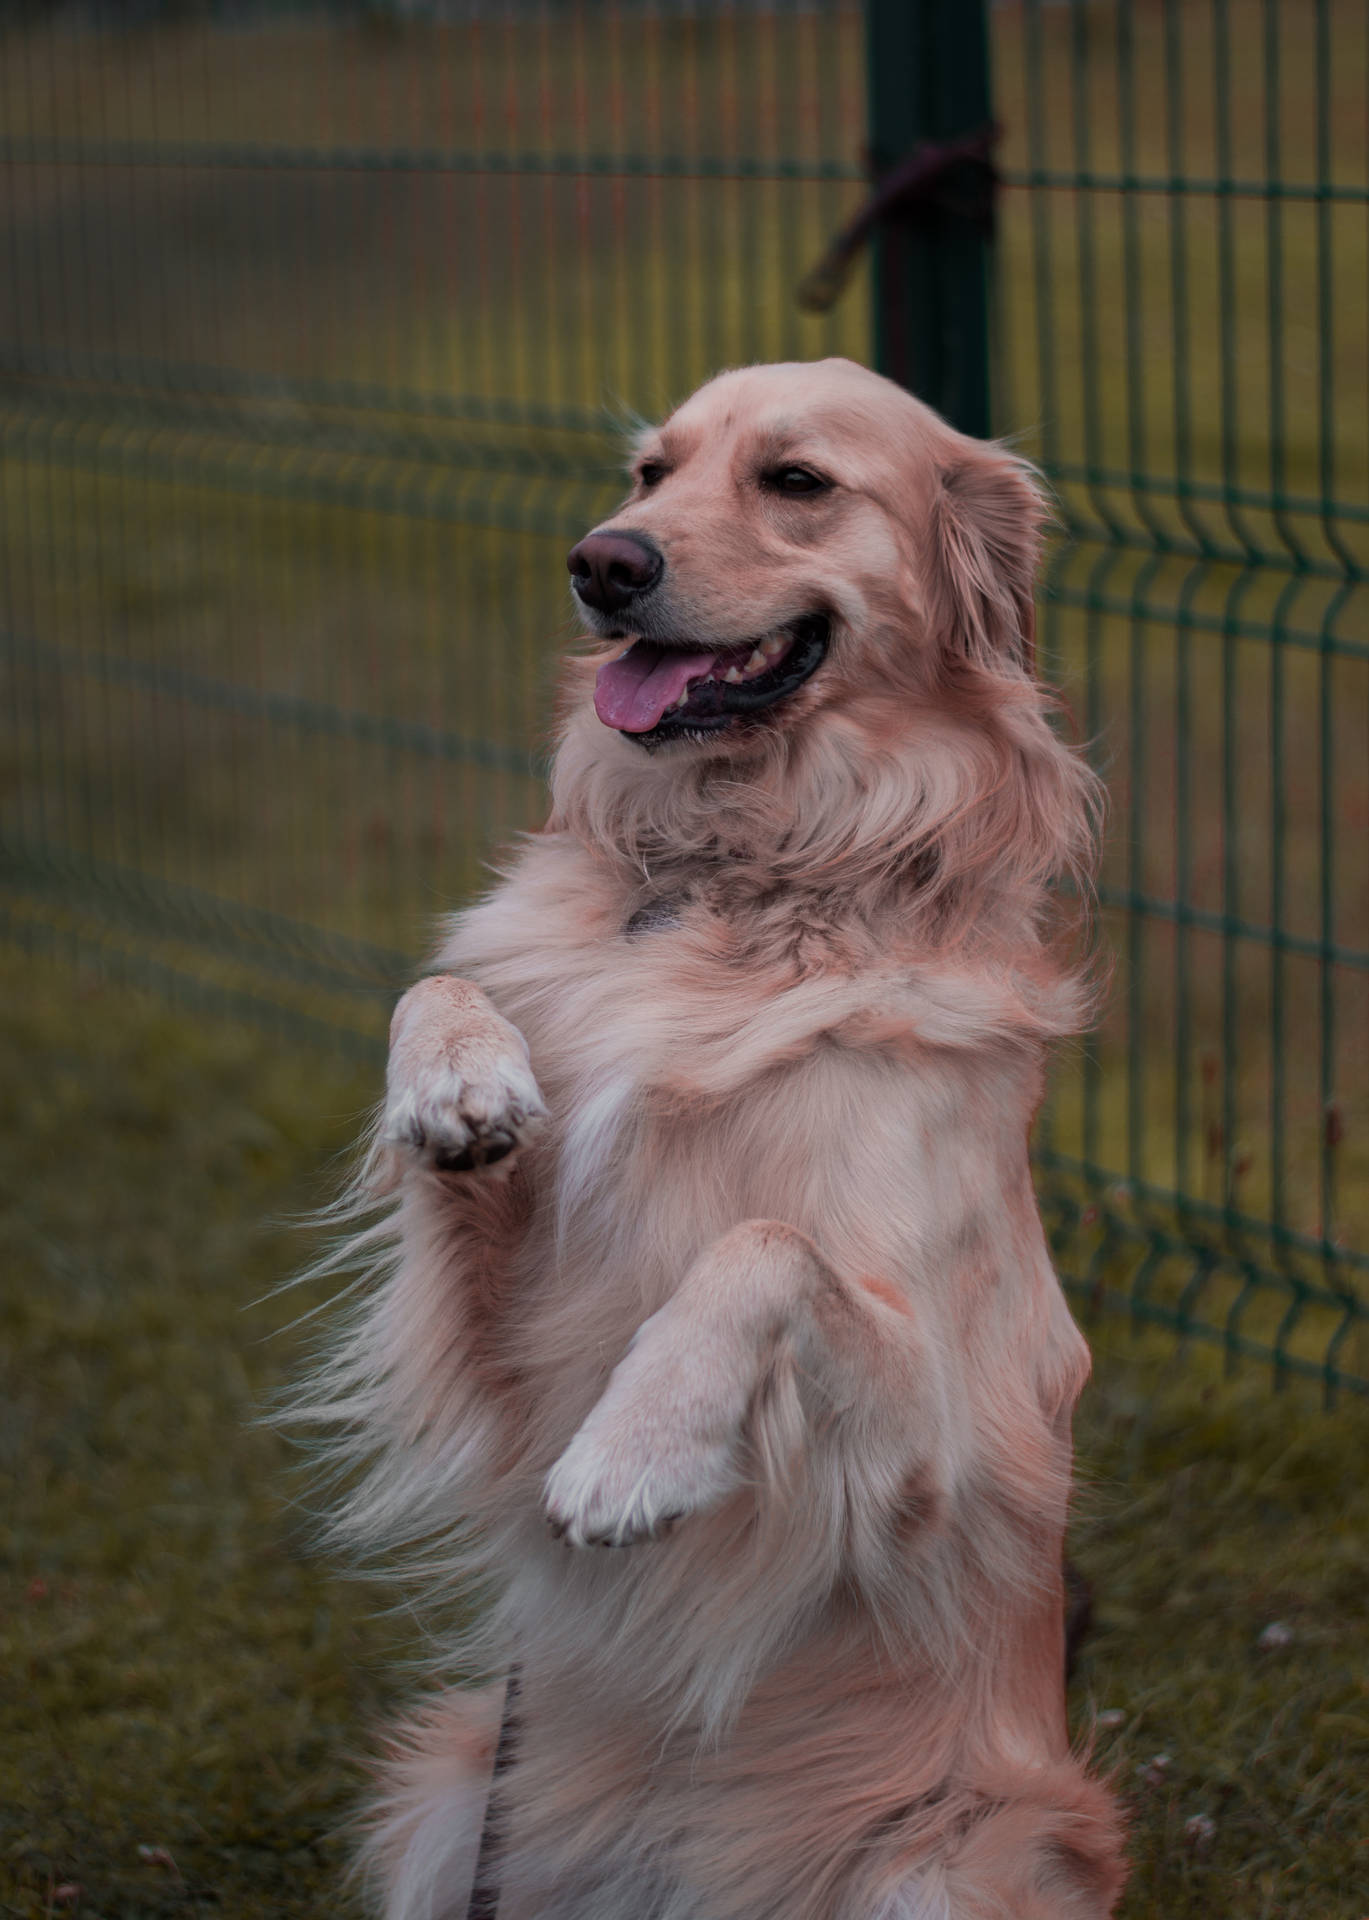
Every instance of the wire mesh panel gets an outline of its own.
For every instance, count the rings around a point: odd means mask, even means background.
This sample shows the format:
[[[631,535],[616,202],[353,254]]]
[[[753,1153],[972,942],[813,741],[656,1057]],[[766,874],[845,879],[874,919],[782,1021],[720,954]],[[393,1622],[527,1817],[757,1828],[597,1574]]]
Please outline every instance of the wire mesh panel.
[[[972,68],[987,39],[999,168],[992,383],[977,378],[962,337],[933,346],[1045,467],[1062,524],[1045,583],[1042,646],[1106,772],[1115,802],[1102,896],[1117,972],[1107,1021],[1065,1067],[1038,1141],[1042,1189],[1064,1269],[1084,1296],[1327,1382],[1369,1383],[1362,1295],[1369,1269],[1369,136],[1365,0],[1027,0],[975,10],[953,0],[868,0],[443,0],[427,7],[8,7],[0,0],[0,651],[8,719],[0,813],[3,930],[243,1012],[378,1047],[389,992],[409,974],[435,914],[471,892],[494,843],[541,817],[550,663],[570,635],[563,553],[617,498],[623,432],[729,362],[839,352],[916,367],[861,276],[826,316],[803,312],[794,291],[864,195],[865,151],[889,168],[900,137],[973,135],[985,95]],[[906,262],[936,265],[925,230],[905,254],[900,310],[943,328],[975,303],[922,297]],[[983,231],[961,246],[964,284],[980,271]],[[892,60],[934,63],[905,90]]]
[[[540,818],[549,661],[570,634],[564,552],[620,495],[624,429],[728,362],[864,349],[869,328],[860,286],[832,319],[804,316],[792,294],[804,267],[859,194],[864,95],[860,14],[835,5],[505,3],[432,9],[0,10],[0,456],[5,474],[0,641],[13,723],[3,819],[7,923],[20,938],[84,942],[116,961],[373,1037],[382,1031],[384,990],[408,976],[434,914],[470,892],[493,843]]]
[[[1067,1266],[1102,1291],[1120,1287],[1134,1315],[1272,1358],[1279,1374],[1369,1375],[1361,1297],[1369,1265],[1369,524],[1369,120],[1366,116],[1366,11],[1361,0],[1186,0],[996,8],[993,74],[1007,182],[999,242],[999,419],[1025,434],[1059,493],[1063,531],[1046,581],[1046,646],[1073,687],[1114,798],[1103,898],[1117,960],[1110,1016],[1063,1080],[1039,1145],[1042,1175]]]

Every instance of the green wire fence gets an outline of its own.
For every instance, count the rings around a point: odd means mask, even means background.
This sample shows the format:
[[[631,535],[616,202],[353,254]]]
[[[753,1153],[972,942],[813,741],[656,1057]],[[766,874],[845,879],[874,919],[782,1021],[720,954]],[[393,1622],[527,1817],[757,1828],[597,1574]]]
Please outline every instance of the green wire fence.
[[[726,363],[841,352],[885,366],[972,430],[1011,433],[1057,491],[1060,524],[1043,587],[1042,645],[1114,794],[1102,903],[1117,966],[1108,1017],[1064,1064],[1037,1139],[1040,1189],[1062,1267],[1079,1300],[1325,1386],[1369,1389],[1369,9],[1362,0],[1039,0],[981,8],[954,0],[443,0],[426,7],[0,4],[0,663],[5,705],[0,927],[7,939],[242,1018],[379,1056],[386,1010],[440,912],[478,887],[492,847],[540,817],[550,668],[570,633],[563,550],[616,500],[622,433]],[[845,223],[913,157],[922,184],[892,194],[844,291],[816,314],[797,295]]]

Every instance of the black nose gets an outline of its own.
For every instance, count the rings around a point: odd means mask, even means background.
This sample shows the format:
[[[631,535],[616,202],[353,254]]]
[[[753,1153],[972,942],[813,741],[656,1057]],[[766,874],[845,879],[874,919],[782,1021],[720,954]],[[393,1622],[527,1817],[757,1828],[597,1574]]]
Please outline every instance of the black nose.
[[[586,605],[604,614],[621,611],[633,598],[648,591],[658,580],[664,568],[663,556],[649,539],[634,532],[606,532],[589,534],[571,550],[566,560],[578,598]]]

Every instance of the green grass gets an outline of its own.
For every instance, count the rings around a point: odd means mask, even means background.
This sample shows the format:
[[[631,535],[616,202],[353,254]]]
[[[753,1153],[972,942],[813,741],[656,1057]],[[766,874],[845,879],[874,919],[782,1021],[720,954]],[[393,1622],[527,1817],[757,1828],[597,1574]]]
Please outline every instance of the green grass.
[[[287,1054],[258,1035],[178,1022],[93,982],[6,965],[0,1021],[0,1176],[4,1188],[1,1605],[0,1872],[8,1914],[52,1912],[55,1887],[79,1883],[85,1894],[54,1910],[110,1919],[196,1913],[316,1915],[329,1909],[343,1853],[335,1832],[357,1788],[363,1732],[388,1684],[384,1669],[402,1630],[377,1619],[375,1594],[334,1577],[308,1553],[309,1526],[280,1440],[253,1424],[270,1390],[298,1359],[298,1341],[277,1331],[300,1302],[256,1304],[299,1260],[302,1236],[272,1222],[322,1196],[326,1158],[350,1137],[370,1089],[311,1053]],[[174,1867],[139,1853],[163,1847]]]
[[[0,971],[0,1170],[4,1270],[0,1517],[0,1882],[7,1915],[116,1920],[199,1914],[235,1919],[339,1911],[340,1825],[359,1787],[369,1727],[397,1692],[416,1641],[403,1615],[381,1615],[386,1597],[312,1560],[292,1455],[254,1420],[265,1399],[300,1361],[302,1333],[283,1329],[307,1300],[262,1298],[300,1261],[305,1237],[281,1221],[323,1197],[373,1088],[370,1077],[223,1023],[189,1021],[91,976],[11,960]],[[1353,1404],[1328,1417],[1302,1396],[1272,1396],[1259,1376],[1223,1385],[1197,1356],[1170,1364],[1132,1344],[1104,1354],[1079,1420],[1082,1486],[1072,1551],[1096,1587],[1098,1619],[1072,1694],[1079,1729],[1099,1710],[1124,1718],[1099,1730],[1098,1753],[1132,1809],[1135,1870],[1124,1920],[1362,1920],[1369,1786],[1369,1494],[1362,1475],[1369,1411]],[[1210,1844],[1186,1839],[1185,1823],[1202,1814],[1215,1824]],[[1262,1651],[1259,1636],[1277,1621],[1289,1644]]]
[[[1081,1486],[1071,1550],[1095,1586],[1099,1619],[1075,1679],[1076,1724],[1087,1726],[1091,1710],[1125,1719],[1098,1729],[1097,1760],[1113,1772],[1132,1814],[1134,1879],[1121,1912],[1131,1920],[1362,1920],[1369,1837],[1369,1626],[1363,1601],[1369,1570],[1369,1501],[1359,1469],[1369,1425],[1363,1405],[1328,1418],[1297,1397],[1273,1396],[1258,1371],[1242,1385],[1223,1384],[1193,1355],[1166,1366],[1132,1349],[1105,1352],[1078,1421]],[[1208,1845],[1186,1833],[1187,1823],[1205,1815],[1216,1828]],[[1288,1645],[1261,1645],[1269,1628],[1287,1628]]]

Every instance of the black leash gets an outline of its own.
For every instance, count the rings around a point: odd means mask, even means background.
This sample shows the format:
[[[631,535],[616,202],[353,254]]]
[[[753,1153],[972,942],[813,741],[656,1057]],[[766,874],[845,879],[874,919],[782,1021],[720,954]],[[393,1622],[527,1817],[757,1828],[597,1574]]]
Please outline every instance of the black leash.
[[[492,1769],[490,1791],[480,1843],[467,1920],[496,1920],[499,1898],[497,1875],[502,1837],[496,1804],[500,1776],[510,1767],[515,1755],[519,1725],[516,1710],[519,1693],[518,1673],[515,1666],[509,1674],[500,1730]]]

